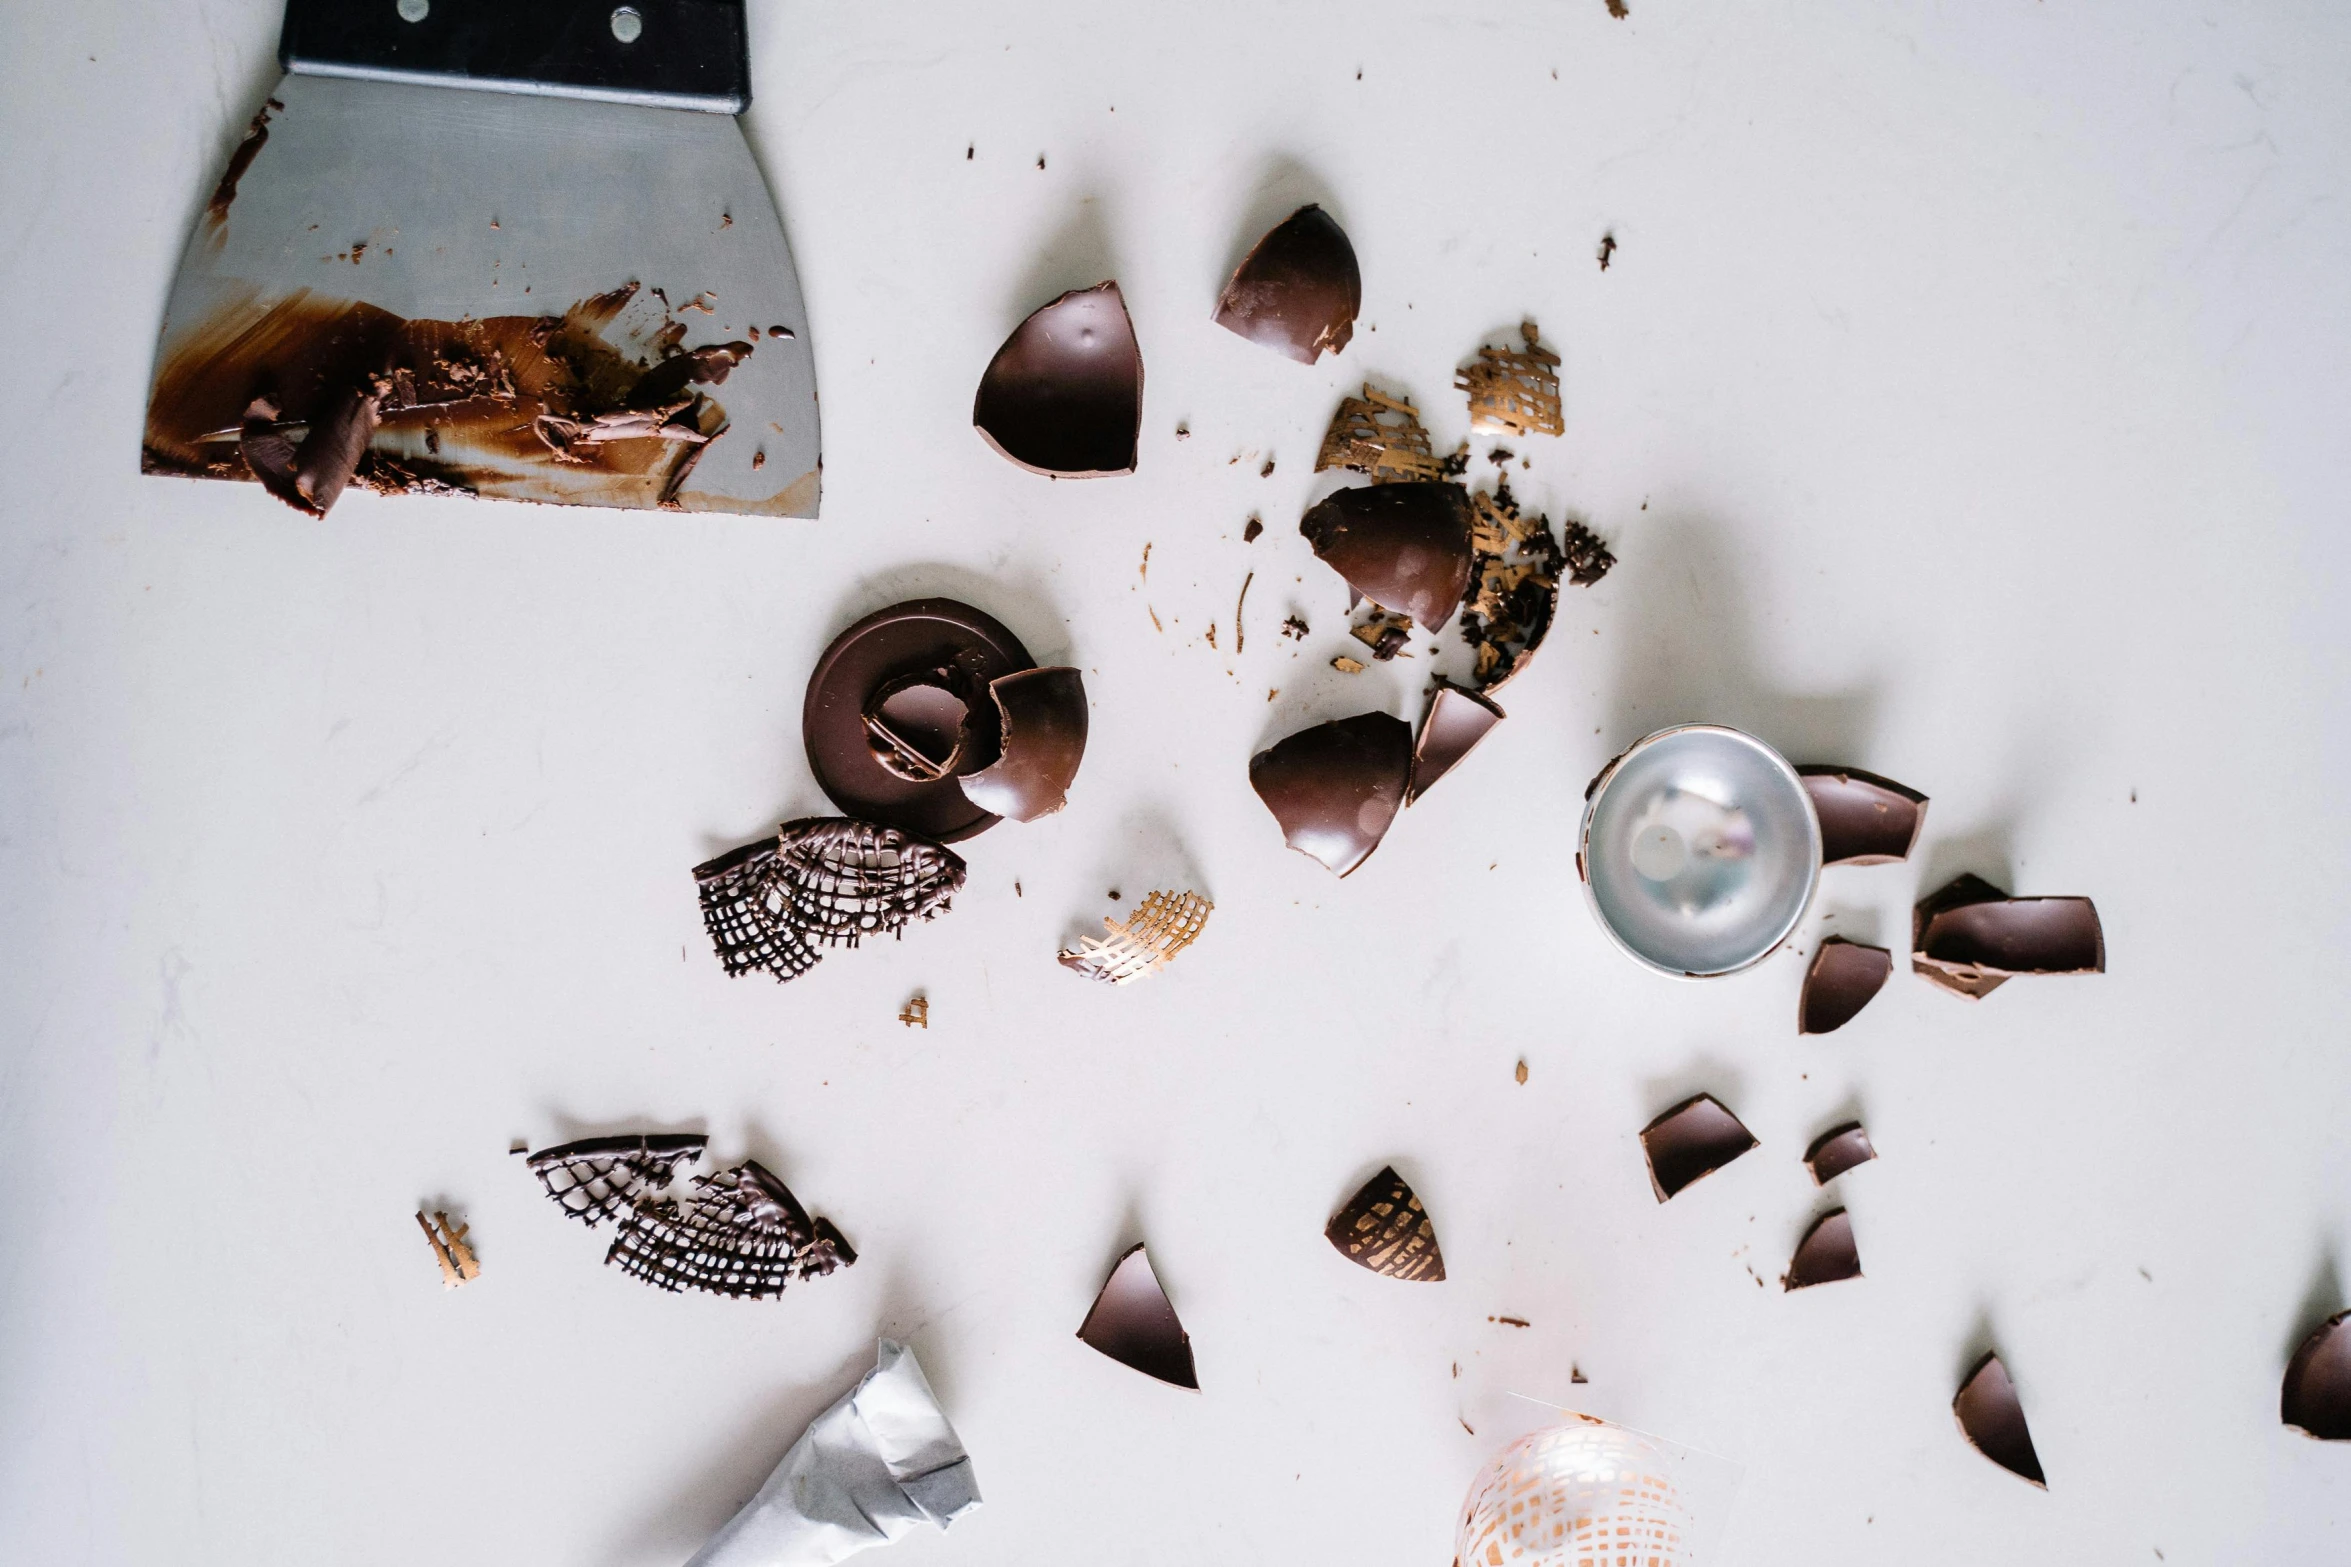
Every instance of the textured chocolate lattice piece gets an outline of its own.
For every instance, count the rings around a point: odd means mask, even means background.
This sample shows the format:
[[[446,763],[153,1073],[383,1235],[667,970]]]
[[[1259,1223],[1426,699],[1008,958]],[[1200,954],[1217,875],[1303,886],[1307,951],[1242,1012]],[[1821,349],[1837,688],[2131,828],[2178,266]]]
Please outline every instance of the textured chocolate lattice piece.
[[[758,1299],[779,1295],[790,1282],[829,1274],[856,1261],[853,1250],[829,1221],[812,1219],[784,1184],[754,1160],[733,1168],[695,1177],[685,1199],[665,1198],[646,1202],[621,1226],[606,1260],[650,1284],[669,1291],[692,1289],[739,1298]]]
[[[1504,478],[1493,493],[1473,493],[1473,568],[1461,618],[1461,636],[1475,651],[1475,680],[1481,690],[1497,690],[1520,672],[1547,635],[1557,610],[1562,574],[1571,564],[1554,535],[1546,516],[1523,513]]]
[[[698,1134],[664,1134],[597,1138],[570,1143],[530,1155],[529,1168],[566,1214],[590,1226],[632,1214],[640,1203],[670,1186],[682,1165],[697,1161],[706,1149],[706,1139]]]
[[[1455,387],[1468,394],[1472,430],[1521,436],[1536,433],[1559,435],[1565,430],[1558,372],[1561,358],[1540,346],[1537,324],[1529,320],[1520,327],[1524,350],[1480,347],[1476,361],[1458,371]]]
[[[1434,454],[1429,436],[1410,400],[1385,395],[1366,382],[1361,397],[1344,397],[1330,426],[1315,463],[1316,472],[1343,469],[1364,473],[1375,483],[1441,479],[1446,476],[1445,463]]]
[[[1442,1282],[1446,1274],[1433,1223],[1416,1194],[1392,1167],[1386,1167],[1367,1183],[1328,1223],[1325,1237],[1343,1256],[1374,1273],[1404,1281]]]
[[[907,925],[945,912],[965,881],[965,863],[945,847],[900,831],[848,818],[811,818],[783,825],[776,838],[749,845],[695,869],[706,928],[729,975],[763,970],[786,982],[812,969],[830,947],[855,947],[868,936],[899,935]]]
[[[1057,957],[1061,965],[1087,977],[1118,986],[1133,983],[1159,971],[1198,938],[1214,905],[1194,892],[1153,891],[1126,922],[1105,916],[1106,938],[1081,937],[1078,949],[1063,949]]]

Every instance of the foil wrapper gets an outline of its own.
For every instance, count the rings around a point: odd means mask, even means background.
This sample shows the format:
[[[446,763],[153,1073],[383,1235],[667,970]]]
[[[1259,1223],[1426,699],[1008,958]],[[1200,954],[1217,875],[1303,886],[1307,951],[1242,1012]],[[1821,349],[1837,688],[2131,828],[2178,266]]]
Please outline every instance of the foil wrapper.
[[[943,1529],[981,1504],[970,1458],[941,1410],[913,1353],[903,1345],[886,1339],[879,1342],[876,1366],[859,1385],[811,1424],[754,1498],[693,1557],[688,1567],[825,1567],[929,1523]]]

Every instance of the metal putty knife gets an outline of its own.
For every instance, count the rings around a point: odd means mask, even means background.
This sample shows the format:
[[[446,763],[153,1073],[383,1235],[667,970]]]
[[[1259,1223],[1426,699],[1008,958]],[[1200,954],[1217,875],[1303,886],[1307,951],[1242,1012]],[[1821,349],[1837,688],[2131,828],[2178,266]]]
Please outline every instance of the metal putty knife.
[[[286,73],[237,150],[187,243],[161,332],[143,447],[147,472],[259,480],[296,507],[322,515],[349,481],[387,492],[439,490],[557,503],[814,518],[819,500],[819,417],[807,319],[777,210],[735,117],[750,101],[744,0],[289,0],[279,52]]]

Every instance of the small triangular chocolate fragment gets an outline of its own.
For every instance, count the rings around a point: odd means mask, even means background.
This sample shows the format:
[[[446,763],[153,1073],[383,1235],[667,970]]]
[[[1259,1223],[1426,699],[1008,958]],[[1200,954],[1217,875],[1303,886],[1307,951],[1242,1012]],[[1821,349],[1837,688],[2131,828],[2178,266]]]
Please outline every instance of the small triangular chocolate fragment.
[[[1441,1282],[1446,1275],[1433,1224],[1415,1193],[1392,1167],[1385,1167],[1332,1218],[1326,1228],[1326,1239],[1348,1260],[1385,1277],[1407,1281]]]
[[[1190,1341],[1154,1272],[1142,1243],[1129,1250],[1114,1268],[1077,1334],[1080,1338],[1106,1356],[1174,1386],[1198,1390]]]
[[[1799,1001],[1799,1032],[1806,1035],[1825,1034],[1845,1025],[1876,996],[1893,970],[1889,950],[1832,937],[1821,943],[1806,974]]]
[[[1986,1457],[2038,1487],[2046,1489],[2046,1479],[2031,1440],[2023,1412],[2013,1384],[1997,1354],[1987,1352],[1963,1382],[1954,1400],[1954,1413],[1964,1435]]]
[[[1820,1217],[1800,1242],[1782,1284],[1789,1291],[1863,1276],[1848,1212],[1840,1208]]]
[[[1710,1095],[1702,1093],[1680,1103],[1655,1119],[1640,1133],[1654,1189],[1660,1203],[1757,1146],[1757,1141],[1734,1115]]]
[[[1804,766],[1797,769],[1812,800],[1822,833],[1822,863],[1864,865],[1890,863],[1905,859],[1918,839],[1929,798],[1896,782],[1857,769],[1835,766]]]
[[[1416,803],[1429,787],[1463,760],[1505,716],[1504,711],[1490,699],[1440,679],[1431,688],[1415,743],[1406,804]]]
[[[1866,1131],[1859,1122],[1849,1122],[1822,1134],[1807,1150],[1805,1158],[1817,1185],[1823,1185],[1861,1164],[1875,1160],[1876,1154]]]

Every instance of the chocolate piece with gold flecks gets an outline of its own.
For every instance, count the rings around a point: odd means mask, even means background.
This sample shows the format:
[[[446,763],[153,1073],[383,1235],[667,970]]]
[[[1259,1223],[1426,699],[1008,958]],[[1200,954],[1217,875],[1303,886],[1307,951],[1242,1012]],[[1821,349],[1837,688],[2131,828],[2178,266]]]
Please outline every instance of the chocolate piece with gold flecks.
[[[1384,1168],[1330,1220],[1325,1237],[1348,1259],[1379,1275],[1405,1281],[1441,1282],[1446,1275],[1433,1224],[1418,1197],[1392,1167]]]

